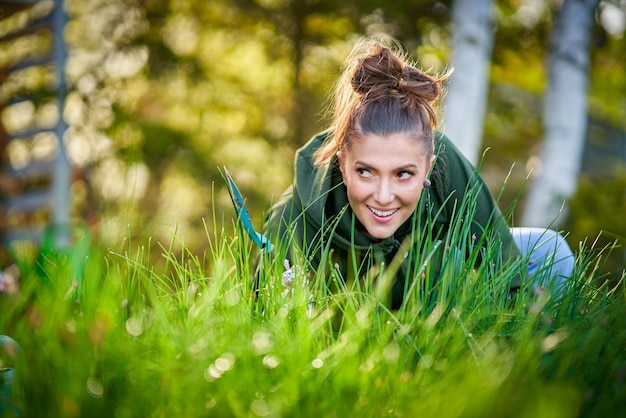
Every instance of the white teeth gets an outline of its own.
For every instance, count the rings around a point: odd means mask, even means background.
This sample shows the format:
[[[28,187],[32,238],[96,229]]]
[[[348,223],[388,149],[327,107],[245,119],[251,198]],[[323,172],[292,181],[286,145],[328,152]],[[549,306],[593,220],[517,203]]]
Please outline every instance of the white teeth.
[[[398,209],[395,209],[383,211],[375,209],[371,207],[368,207],[371,212],[377,216],[382,217],[386,217],[390,216],[396,212],[397,212]]]

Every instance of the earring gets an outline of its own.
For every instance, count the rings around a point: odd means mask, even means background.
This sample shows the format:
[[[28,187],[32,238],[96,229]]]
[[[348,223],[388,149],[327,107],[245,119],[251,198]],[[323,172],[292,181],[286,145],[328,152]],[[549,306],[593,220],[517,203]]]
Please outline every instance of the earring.
[[[432,183],[431,182],[428,178],[426,178],[423,183],[423,187],[426,188],[430,188]]]

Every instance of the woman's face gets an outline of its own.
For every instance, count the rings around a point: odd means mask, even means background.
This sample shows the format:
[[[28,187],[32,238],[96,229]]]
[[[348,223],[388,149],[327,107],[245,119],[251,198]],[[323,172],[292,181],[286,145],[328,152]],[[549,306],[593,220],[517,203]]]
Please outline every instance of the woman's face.
[[[423,188],[423,184],[429,172],[435,157],[425,155],[421,143],[404,133],[395,133],[387,136],[367,135],[352,139],[349,150],[339,153],[339,162],[344,184],[347,188],[347,195],[350,206],[358,219],[365,228],[369,236],[375,239],[384,239],[390,237],[409,218],[416,208]]]

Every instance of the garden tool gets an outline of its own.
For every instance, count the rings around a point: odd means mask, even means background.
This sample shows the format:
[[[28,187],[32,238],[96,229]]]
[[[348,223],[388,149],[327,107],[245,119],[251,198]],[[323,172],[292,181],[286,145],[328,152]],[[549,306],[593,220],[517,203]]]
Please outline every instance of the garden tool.
[[[256,245],[260,248],[262,252],[267,254],[271,253],[274,247],[267,237],[255,230],[252,223],[248,212],[245,205],[243,197],[240,192],[228,170],[224,166],[224,172],[222,175],[227,184],[230,195],[241,222],[248,235]],[[285,260],[284,263],[285,270],[282,275],[281,282],[285,289],[284,296],[290,293],[295,273],[294,266],[291,266],[289,260]],[[311,294],[310,299],[309,308],[312,309],[314,305],[314,301]]]
[[[273,249],[273,246],[268,238],[255,230],[245,205],[244,200],[240,192],[228,170],[224,166],[224,172],[222,175],[227,184],[230,195],[239,217],[241,223],[248,235],[257,246],[264,252],[270,253]]]

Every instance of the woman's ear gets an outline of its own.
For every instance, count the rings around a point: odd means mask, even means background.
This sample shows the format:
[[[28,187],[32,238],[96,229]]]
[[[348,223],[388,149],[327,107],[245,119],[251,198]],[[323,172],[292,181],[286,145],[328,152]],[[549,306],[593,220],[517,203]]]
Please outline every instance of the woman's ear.
[[[427,172],[430,173],[433,167],[433,165],[436,159],[436,154],[435,156],[434,154],[430,156],[430,160],[428,166],[428,168]]]

